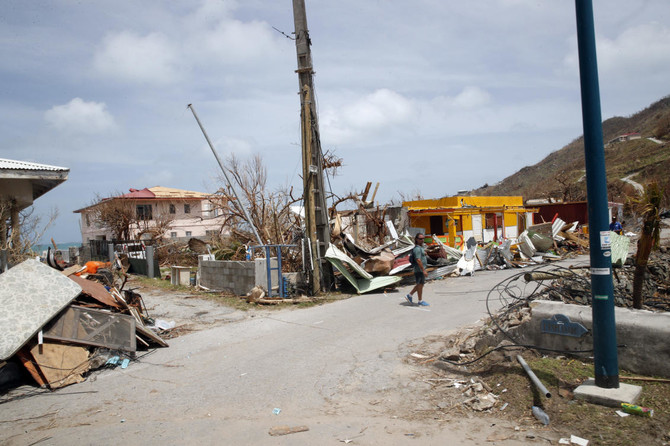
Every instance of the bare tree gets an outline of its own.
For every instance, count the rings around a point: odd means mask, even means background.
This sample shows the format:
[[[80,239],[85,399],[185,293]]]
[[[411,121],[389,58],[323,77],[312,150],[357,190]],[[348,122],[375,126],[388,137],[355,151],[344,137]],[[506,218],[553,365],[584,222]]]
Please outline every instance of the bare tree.
[[[34,207],[29,207],[21,211],[17,211],[14,203],[6,200],[0,200],[0,249],[7,251],[8,255],[7,261],[11,264],[17,264],[35,255],[32,249],[39,241],[57,217],[58,213],[56,209],[52,210],[48,216],[47,222],[43,223],[42,218],[34,213]]]
[[[174,220],[168,213],[162,212],[158,212],[152,215],[153,219],[137,220],[136,224],[138,229],[136,237],[139,239],[144,239],[146,235],[152,240],[162,239],[163,237],[172,227]]]
[[[229,228],[233,237],[241,240],[245,243],[257,243],[250,225],[253,225],[265,243],[272,244],[287,244],[293,240],[295,230],[299,230],[300,226],[299,216],[291,212],[290,206],[301,200],[292,196],[292,189],[285,187],[270,192],[267,188],[267,171],[259,154],[244,162],[231,154],[226,160],[225,165],[228,175],[239,195],[242,204],[237,199],[231,185],[225,184],[217,192],[216,206],[222,209],[225,219],[222,226]],[[246,206],[251,222],[247,222],[242,206]]]
[[[137,213],[135,204],[135,200],[130,199],[120,198],[120,192],[115,196],[108,198],[103,198],[97,195],[91,206],[91,220],[96,223],[101,227],[108,228],[112,233],[112,238],[118,240],[127,240],[131,238],[131,228],[133,224],[137,224]]]

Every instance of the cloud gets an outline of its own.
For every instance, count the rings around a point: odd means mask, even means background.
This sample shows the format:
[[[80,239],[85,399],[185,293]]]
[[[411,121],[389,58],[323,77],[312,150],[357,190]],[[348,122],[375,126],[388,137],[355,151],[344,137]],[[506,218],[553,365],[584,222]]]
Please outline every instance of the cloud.
[[[214,145],[220,157],[225,157],[231,154],[241,157],[249,156],[252,152],[254,145],[253,143],[247,140],[238,138],[230,137],[232,138],[224,138],[217,141]],[[211,149],[207,146],[208,155],[211,154]]]
[[[105,103],[91,102],[86,102],[78,97],[63,105],[57,105],[46,111],[44,117],[48,124],[60,132],[72,134],[93,134],[106,132],[113,129],[117,126],[113,117],[106,109]]]
[[[599,67],[606,71],[615,70],[621,70],[638,73],[646,73],[650,70],[665,69],[670,68],[670,61],[667,56],[670,52],[670,28],[655,22],[627,29],[614,39],[600,39],[598,47],[598,53]]]
[[[453,105],[457,108],[471,109],[481,107],[488,104],[491,99],[490,94],[486,91],[478,87],[469,86],[464,88],[462,92],[457,95],[453,100]]]
[[[93,64],[96,71],[102,75],[130,82],[166,85],[177,81],[181,78],[177,52],[165,35],[161,33],[151,33],[143,36],[127,31],[108,35],[104,39],[101,50],[94,57]]]
[[[397,93],[388,89],[380,89],[348,105],[325,111],[322,123],[332,142],[342,142],[353,139],[358,136],[375,133],[406,122],[413,116],[414,106],[412,101]]]
[[[279,52],[279,45],[268,24],[260,21],[243,22],[238,20],[224,19],[217,23],[210,29],[195,35],[190,48],[197,48],[192,54],[200,59],[200,63],[211,64],[217,62],[226,65],[246,64],[260,62],[266,62],[267,58],[271,58]]]
[[[670,52],[670,28],[662,25],[657,22],[652,22],[623,30],[616,38],[597,37],[597,52],[599,72],[605,75],[614,75],[627,81],[633,78],[637,80],[642,77],[648,78],[650,74],[661,71],[666,74],[670,67],[670,60],[668,56]],[[571,69],[578,69],[578,57],[577,42],[573,41],[571,51],[564,57],[564,65]]]

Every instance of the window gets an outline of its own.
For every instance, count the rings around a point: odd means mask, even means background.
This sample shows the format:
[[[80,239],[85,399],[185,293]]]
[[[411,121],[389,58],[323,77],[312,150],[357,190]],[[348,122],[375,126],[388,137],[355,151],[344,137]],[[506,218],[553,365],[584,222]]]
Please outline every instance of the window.
[[[87,212],[85,215],[86,226],[89,227],[90,227],[90,216]]]
[[[494,226],[498,228],[502,227],[503,220],[502,217],[502,213],[487,213],[485,217],[485,229],[494,229]]]
[[[206,230],[206,236],[210,237],[214,237],[214,236],[218,235],[219,231],[217,230]]]
[[[186,237],[191,237],[192,233],[191,231],[186,231]]]
[[[176,238],[177,236],[177,232],[171,232],[170,234],[171,238]]]
[[[176,208],[174,204],[169,204],[169,213],[171,214],[175,214],[176,212]]]
[[[190,204],[184,204],[184,213],[189,214],[191,212],[191,208]]]
[[[137,205],[136,207],[136,211],[137,219],[142,221],[151,220],[152,220],[152,208],[151,204],[148,204],[144,205]]]
[[[210,202],[208,201],[203,201],[201,204],[202,213],[202,217],[211,217],[212,215],[212,206]]]

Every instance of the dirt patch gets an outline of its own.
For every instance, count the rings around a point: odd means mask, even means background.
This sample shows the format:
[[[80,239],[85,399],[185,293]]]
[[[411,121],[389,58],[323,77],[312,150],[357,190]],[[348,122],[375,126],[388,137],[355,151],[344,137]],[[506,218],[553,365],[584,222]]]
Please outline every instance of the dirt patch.
[[[592,360],[558,355],[544,356],[530,350],[517,347],[498,350],[479,358],[483,352],[474,348],[487,334],[488,328],[479,326],[465,329],[447,337],[426,338],[421,344],[409,346],[411,353],[406,356],[405,361],[416,369],[415,381],[420,383],[412,393],[405,393],[405,400],[401,404],[403,417],[410,419],[426,418],[444,422],[461,417],[484,417],[494,423],[498,420],[506,420],[515,428],[495,431],[498,438],[489,440],[549,441],[555,444],[560,439],[574,435],[587,439],[594,445],[670,444],[670,415],[666,408],[670,406],[670,383],[656,382],[626,381],[630,373],[620,371],[621,381],[641,386],[643,390],[638,404],[656,410],[653,418],[634,416],[620,417],[614,409],[573,399],[573,390],[594,374]],[[550,399],[540,394],[516,359],[516,355],[522,356],[551,394]],[[531,409],[534,405],[542,408],[551,420],[546,427],[532,415]],[[444,360],[449,357],[455,362],[468,365],[456,366]]]

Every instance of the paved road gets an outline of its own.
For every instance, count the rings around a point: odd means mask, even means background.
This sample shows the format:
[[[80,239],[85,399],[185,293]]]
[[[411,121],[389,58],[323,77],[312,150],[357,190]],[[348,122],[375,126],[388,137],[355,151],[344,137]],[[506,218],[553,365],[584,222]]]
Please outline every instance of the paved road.
[[[494,285],[520,270],[477,272],[474,277],[447,278],[427,284],[424,297],[432,306],[425,308],[407,306],[403,297],[410,287],[401,287],[396,293],[363,295],[314,308],[271,312],[173,339],[169,348],[157,350],[124,369],[107,370],[81,383],[54,392],[0,404],[0,444],[28,445],[40,441],[49,445],[100,444],[281,444],[302,445],[351,443],[374,445],[405,444],[484,444],[491,420],[453,418],[440,421],[407,416],[407,404],[422,404],[411,399],[427,384],[415,379],[416,366],[402,360],[428,336],[440,336],[486,317],[485,296]],[[276,425],[307,426],[309,431],[274,437],[267,432]],[[562,265],[579,263],[574,259]]]

